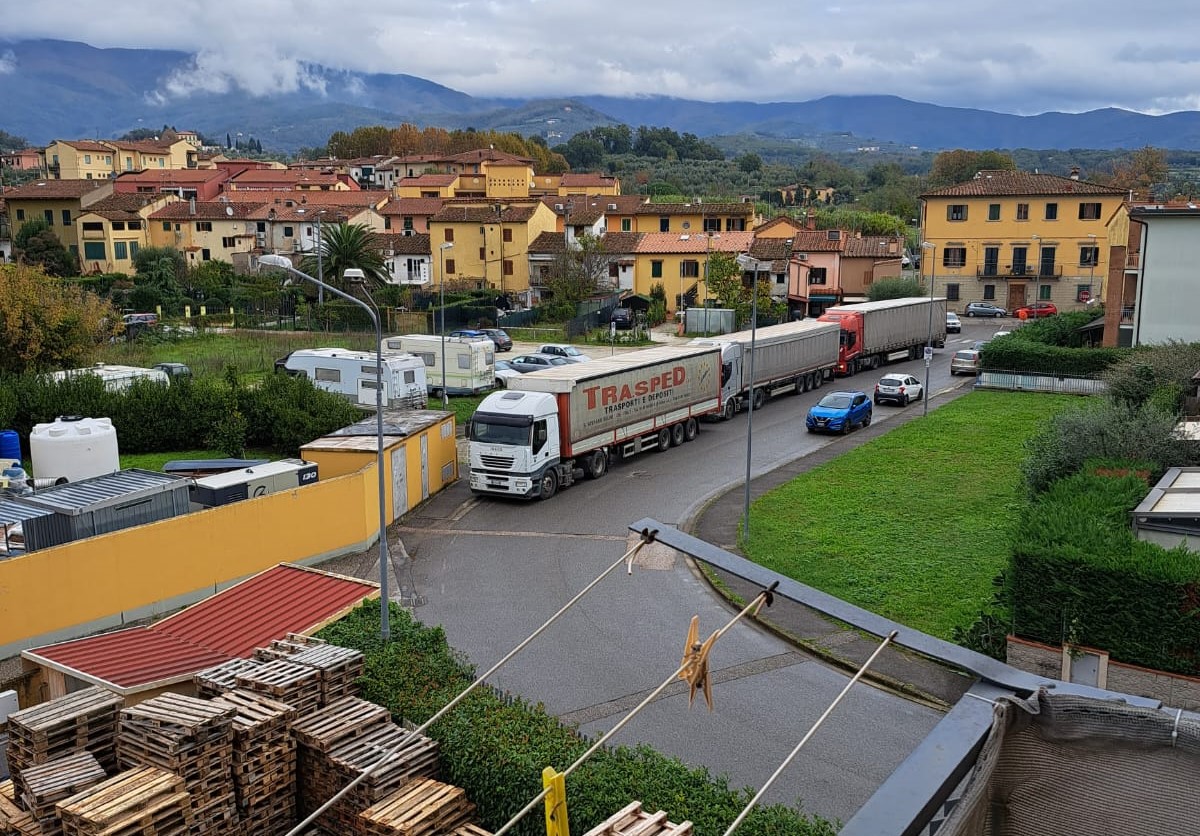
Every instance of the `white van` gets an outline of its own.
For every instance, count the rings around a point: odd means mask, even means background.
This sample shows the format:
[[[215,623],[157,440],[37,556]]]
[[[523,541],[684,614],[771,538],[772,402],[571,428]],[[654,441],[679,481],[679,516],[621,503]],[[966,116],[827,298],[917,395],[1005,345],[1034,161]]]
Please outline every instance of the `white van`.
[[[429,392],[440,397],[444,380],[446,393],[452,395],[472,395],[488,391],[495,387],[495,343],[489,338],[443,338],[436,335],[409,334],[384,338],[382,349],[385,353],[401,352],[415,355],[424,362]],[[444,378],[442,364],[443,350],[446,364]]]
[[[276,363],[276,369],[292,375],[303,375],[312,381],[316,387],[340,395],[357,404],[372,407],[376,404],[377,365],[375,353],[336,348],[298,349]],[[425,364],[418,358],[404,354],[383,354],[383,402],[386,407],[424,409],[427,404],[427,388]]]

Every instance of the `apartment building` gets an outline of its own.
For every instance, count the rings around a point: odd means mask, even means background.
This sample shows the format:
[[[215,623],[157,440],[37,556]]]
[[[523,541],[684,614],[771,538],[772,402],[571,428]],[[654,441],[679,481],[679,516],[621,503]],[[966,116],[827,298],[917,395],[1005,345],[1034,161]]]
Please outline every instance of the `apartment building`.
[[[6,191],[4,195],[11,232],[15,236],[26,222],[37,219],[44,220],[66,248],[79,255],[79,240],[75,224],[82,211],[93,204],[113,194],[113,184],[107,180],[95,179],[57,180],[51,179],[29,183]]]
[[[555,213],[540,200],[510,204],[486,202],[474,203],[449,203],[429,219],[429,230],[436,284],[457,282],[482,288],[489,287],[503,293],[523,293],[530,288],[529,257],[530,244],[542,233],[556,230]]]
[[[198,151],[195,146],[181,138],[161,140],[131,141],[109,140],[55,140],[42,153],[44,167],[51,179],[74,180],[109,179],[123,172],[196,168],[198,164]]]
[[[79,213],[76,226],[83,273],[105,272],[136,273],[133,261],[140,249],[150,243],[149,229],[151,215],[179,198],[172,194],[113,194],[90,205]]]

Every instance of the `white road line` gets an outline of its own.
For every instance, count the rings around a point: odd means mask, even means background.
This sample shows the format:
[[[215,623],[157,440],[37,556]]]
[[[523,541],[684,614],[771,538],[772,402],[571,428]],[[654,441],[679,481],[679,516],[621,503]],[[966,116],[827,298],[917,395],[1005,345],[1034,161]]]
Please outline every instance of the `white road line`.
[[[585,534],[565,532],[498,531],[494,530],[481,530],[430,528],[402,526],[397,529],[402,533],[423,534],[436,534],[446,536],[491,536],[514,537],[551,538],[563,538],[589,540],[625,542],[628,538],[624,535]]]

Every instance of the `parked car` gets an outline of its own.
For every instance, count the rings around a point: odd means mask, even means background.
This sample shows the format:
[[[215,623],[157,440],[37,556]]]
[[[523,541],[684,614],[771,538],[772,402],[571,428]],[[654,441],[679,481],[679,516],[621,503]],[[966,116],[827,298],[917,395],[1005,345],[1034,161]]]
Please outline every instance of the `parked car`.
[[[496,388],[507,388],[509,379],[520,376],[523,372],[513,367],[509,361],[503,360],[495,360]]]
[[[123,321],[126,326],[133,324],[138,324],[148,326],[153,326],[158,324],[158,317],[156,313],[129,313],[122,316]]]
[[[979,372],[981,365],[981,356],[979,351],[974,349],[966,349],[955,352],[951,360],[950,369],[951,375],[956,375],[960,373],[973,375]]]
[[[486,336],[492,339],[498,352],[510,351],[513,347],[513,342],[510,336],[502,328],[480,328],[479,330]]]
[[[885,401],[896,403],[901,406],[906,406],[912,400],[920,400],[923,396],[923,385],[917,378],[911,375],[895,373],[886,375],[875,385],[873,402],[877,405]]]
[[[513,357],[506,362],[514,369],[521,373],[526,373],[564,365],[569,362],[564,358],[546,354],[535,353]]]
[[[537,349],[538,353],[557,356],[563,358],[568,362],[575,363],[586,362],[592,359],[588,356],[572,345],[566,344],[544,344]]]
[[[946,329],[947,333],[961,333],[961,322],[956,313],[948,311],[946,314]]]
[[[1048,302],[1035,302],[1030,304],[1016,309],[1012,314],[1019,319],[1032,319],[1056,315],[1058,311],[1057,307],[1052,303]]]
[[[633,329],[635,322],[635,316],[633,310],[628,308],[619,307],[614,310],[609,321],[618,329],[624,330]]]
[[[806,427],[809,432],[822,431],[848,433],[855,425],[868,426],[872,419],[873,411],[871,401],[865,393],[860,391],[841,391],[828,394],[809,410],[806,419]]]
[[[982,350],[984,346],[990,342],[990,340],[978,340],[973,343],[971,347],[973,350],[980,351]]]
[[[1007,311],[991,302],[982,301],[972,302],[967,304],[964,310],[965,315],[969,317],[1000,317],[1007,316]]]
[[[161,370],[167,374],[171,381],[179,380],[192,377],[192,371],[188,365],[178,362],[161,362],[153,365],[152,368]]]

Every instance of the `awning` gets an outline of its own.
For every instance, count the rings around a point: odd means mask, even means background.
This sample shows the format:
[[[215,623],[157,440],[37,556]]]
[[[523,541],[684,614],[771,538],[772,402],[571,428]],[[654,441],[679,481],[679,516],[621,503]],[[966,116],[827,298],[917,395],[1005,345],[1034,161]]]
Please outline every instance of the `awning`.
[[[833,295],[810,295],[807,301],[814,302],[829,302],[838,301],[839,296]]]

